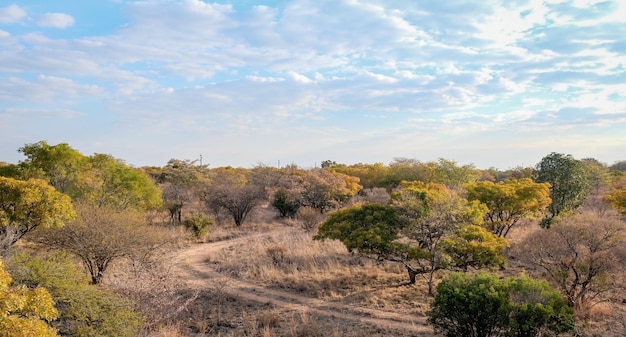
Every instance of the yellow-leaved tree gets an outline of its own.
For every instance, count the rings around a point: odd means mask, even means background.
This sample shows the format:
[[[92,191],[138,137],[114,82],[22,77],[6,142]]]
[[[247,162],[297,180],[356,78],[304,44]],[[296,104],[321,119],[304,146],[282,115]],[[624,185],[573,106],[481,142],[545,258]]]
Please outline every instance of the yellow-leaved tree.
[[[76,216],[70,199],[67,195],[59,192],[45,181],[40,179],[21,180],[4,177],[0,177],[0,255],[4,254],[8,249],[26,234],[38,228],[56,228],[61,227]]]
[[[36,336],[41,337],[58,336],[55,330],[46,323],[58,318],[58,312],[54,306],[53,300],[48,291],[44,288],[39,287],[32,289],[22,286],[11,286],[12,280],[10,275],[6,270],[2,259],[0,259],[0,337]]]

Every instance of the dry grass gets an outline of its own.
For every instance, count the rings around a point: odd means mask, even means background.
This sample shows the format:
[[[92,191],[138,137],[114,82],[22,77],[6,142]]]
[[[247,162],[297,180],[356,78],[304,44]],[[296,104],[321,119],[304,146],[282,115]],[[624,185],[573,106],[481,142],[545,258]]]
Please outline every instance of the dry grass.
[[[423,304],[430,301],[422,285],[406,285],[408,278],[401,265],[392,263],[382,263],[348,253],[343,245],[336,241],[314,241],[311,234],[298,231],[292,231],[272,236],[258,237],[247,241],[245,245],[238,245],[226,248],[211,259],[218,271],[247,280],[251,280],[272,288],[285,290],[310,297],[363,306],[370,308],[392,310],[400,310],[404,313],[411,313],[422,316],[427,306]]]
[[[225,275],[302,296],[323,299],[331,303],[389,311],[423,317],[432,298],[428,296],[425,282],[419,282],[415,285],[407,285],[407,274],[400,265],[392,263],[381,263],[348,253],[343,245],[336,241],[314,241],[311,234],[294,225],[287,229],[275,219],[260,211],[252,216],[252,220],[240,227],[229,225],[211,227],[207,241],[214,242],[249,236],[244,242],[229,246],[210,256],[211,267]],[[312,313],[276,307],[268,303],[251,302],[231,295],[226,291],[228,280],[216,278],[213,282],[213,286],[196,293],[186,288],[170,294],[179,300],[171,303],[170,309],[161,309],[165,314],[173,307],[187,306],[157,327],[142,335],[148,337],[209,336],[297,336],[301,337],[364,336],[417,336],[414,332],[396,331]],[[578,330],[581,336],[626,336],[626,298],[619,289],[609,295],[614,301],[600,304],[592,308],[588,320],[580,322]],[[497,272],[503,276],[517,276],[523,271],[534,277],[542,277],[541,272],[523,264],[513,256],[509,256],[509,265],[506,270]],[[521,242],[530,234],[541,229],[538,225],[521,225],[512,230],[508,238],[513,246]],[[445,271],[437,274],[438,280],[445,276]],[[423,333],[418,336],[433,336],[432,333]]]

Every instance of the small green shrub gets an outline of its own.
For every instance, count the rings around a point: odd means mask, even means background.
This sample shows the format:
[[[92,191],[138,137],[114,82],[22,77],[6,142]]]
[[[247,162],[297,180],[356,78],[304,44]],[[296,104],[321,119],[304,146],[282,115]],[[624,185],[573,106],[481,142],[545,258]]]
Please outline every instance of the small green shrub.
[[[209,227],[214,223],[203,214],[201,213],[193,215],[191,218],[184,220],[184,226],[193,234],[195,238],[200,240],[204,238],[208,232]]]
[[[483,337],[496,336],[527,337],[541,335],[542,332],[548,331],[559,333],[572,330],[574,326],[574,312],[559,292],[553,289],[543,280],[534,280],[528,277],[499,279],[497,275],[486,273],[471,275],[464,273],[452,273],[437,286],[437,294],[428,313],[428,322],[434,326],[435,330],[448,337],[463,337],[468,336]]]

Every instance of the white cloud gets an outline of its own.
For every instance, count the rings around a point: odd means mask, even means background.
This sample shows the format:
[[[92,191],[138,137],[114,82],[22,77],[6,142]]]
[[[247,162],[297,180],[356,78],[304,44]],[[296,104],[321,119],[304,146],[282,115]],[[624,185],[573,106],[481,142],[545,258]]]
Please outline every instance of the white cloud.
[[[74,25],[74,18],[70,15],[62,13],[45,13],[37,18],[37,25],[44,27],[49,27],[62,29],[70,27]]]
[[[0,8],[0,23],[8,24],[17,23],[21,22],[27,18],[27,13],[21,8],[14,4],[7,7]]]

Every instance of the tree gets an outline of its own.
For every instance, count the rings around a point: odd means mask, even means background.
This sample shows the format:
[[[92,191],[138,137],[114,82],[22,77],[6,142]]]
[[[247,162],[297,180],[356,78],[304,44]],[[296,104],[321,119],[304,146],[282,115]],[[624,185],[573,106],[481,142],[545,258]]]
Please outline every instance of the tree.
[[[402,230],[402,235],[412,243],[409,247],[407,256],[413,263],[405,265],[412,283],[415,282],[415,275],[421,275],[427,280],[430,295],[433,289],[433,278],[436,271],[443,269],[465,269],[469,267],[478,268],[489,266],[504,266],[505,260],[500,255],[508,245],[507,240],[488,233],[485,229],[465,226],[482,224],[487,208],[477,200],[469,202],[455,191],[439,183],[405,182],[392,194],[392,204],[400,208],[402,216],[409,224]],[[471,254],[476,254],[482,258],[477,259],[460,253]],[[473,253],[469,246],[476,246]]]
[[[58,317],[58,311],[55,309],[53,300],[47,289],[40,287],[30,289],[23,286],[11,286],[12,282],[12,278],[5,267],[4,261],[0,259],[0,337],[27,336],[49,337],[58,336],[54,328],[50,327],[47,322],[51,321]]]
[[[553,152],[545,157],[537,164],[535,172],[535,181],[540,183],[547,182],[551,184],[550,195],[552,202],[548,208],[549,213],[542,222],[542,227],[549,227],[553,219],[561,213],[566,213],[575,209],[582,205],[589,193],[589,184],[587,180],[588,175],[582,163],[571,156]]]
[[[214,171],[215,176],[205,192],[203,198],[207,207],[215,212],[221,210],[225,210],[232,218],[236,226],[241,226],[244,222],[252,210],[257,207],[264,197],[264,192],[263,187],[249,182],[247,176],[247,170],[228,168],[219,169]]]
[[[25,235],[39,228],[59,228],[76,216],[69,197],[57,191],[43,180],[37,179],[31,179],[27,181],[17,180],[12,178],[0,177],[0,253],[4,254],[8,249]]]
[[[538,267],[544,271],[559,290],[565,294],[570,305],[583,314],[592,306],[602,300],[600,295],[617,287],[616,273],[624,270],[626,253],[624,246],[624,225],[617,217],[588,212],[583,214],[560,219],[548,230],[534,233],[527,237],[524,242],[514,248],[512,252],[521,260]]]
[[[497,275],[485,273],[471,275],[464,273],[452,273],[437,286],[437,293],[428,313],[428,322],[434,326],[435,331],[450,337],[529,336],[536,336],[547,330],[554,333],[568,332],[574,328],[574,313],[558,291],[551,288],[547,282],[534,280],[527,277],[499,279]]]
[[[26,156],[26,160],[19,163],[18,167],[23,179],[34,178],[40,178],[45,180],[59,191],[74,197],[78,190],[78,185],[83,177],[86,167],[87,157],[64,142],[56,145],[50,145],[45,141],[40,141],[39,143],[27,144],[18,150]]]
[[[160,207],[162,203],[161,191],[149,177],[146,173],[127,165],[122,161],[109,155],[101,154],[95,154],[89,158],[90,172],[90,179],[82,186],[82,196],[80,200],[87,200],[101,207],[106,206],[112,207],[119,210],[132,209],[143,211]]]
[[[301,180],[300,192],[298,198],[301,206],[311,207],[318,210],[323,213],[336,208],[348,201],[350,197],[354,195],[362,188],[357,177],[350,176],[326,169],[314,169],[307,171],[297,171],[296,174],[300,176]]]
[[[7,266],[11,272],[14,283],[31,288],[45,287],[51,295],[59,314],[50,324],[57,329],[62,336],[90,336],[113,337],[128,337],[135,336],[142,322],[140,313],[134,310],[130,301],[109,291],[88,284],[87,275],[69,259],[65,253],[56,253],[49,256],[43,257],[20,253],[7,260]]]
[[[477,200],[486,205],[488,209],[485,219],[485,227],[493,233],[501,237],[506,237],[510,230],[521,221],[525,219],[531,220],[539,218],[551,202],[550,195],[550,183],[536,183],[527,177],[523,179],[517,179],[507,180],[496,183],[487,181],[477,182],[465,185],[468,200]]]
[[[271,201],[271,205],[278,210],[280,217],[289,217],[291,218],[295,216],[301,206],[298,202],[296,196],[291,195],[285,188],[279,188],[274,194],[273,200]]]
[[[182,218],[183,210],[199,200],[200,187],[208,180],[208,165],[197,165],[195,161],[171,159],[164,168],[149,168],[147,172],[156,182],[162,191],[163,203],[169,214],[171,223],[181,224],[183,220]]]
[[[54,231],[49,230],[33,238],[37,242],[52,248],[64,250],[79,258],[87,270],[94,285],[100,283],[112,261],[126,257],[138,260],[145,260],[162,252],[169,247],[172,241],[168,234],[156,227],[146,226],[143,214],[132,210],[121,210],[108,206],[99,207],[92,204],[85,203],[76,205],[78,216],[76,220],[62,228]]]
[[[469,204],[442,185],[434,184],[413,183],[402,192],[402,197],[395,195],[395,203],[390,205],[372,204],[358,204],[331,213],[326,221],[319,226],[317,235],[313,239],[338,239],[350,250],[378,259],[402,263],[407,271],[410,283],[416,283],[416,275],[422,275],[427,282],[431,294],[434,272],[443,269],[455,269],[480,268],[494,265],[501,266],[506,262],[501,255],[508,243],[504,238],[499,238],[480,227],[470,225],[474,221],[480,221],[484,214],[483,207],[477,202]]]

